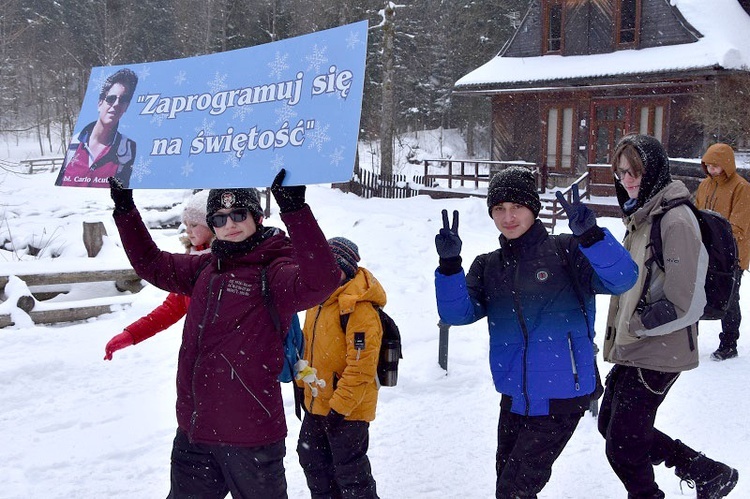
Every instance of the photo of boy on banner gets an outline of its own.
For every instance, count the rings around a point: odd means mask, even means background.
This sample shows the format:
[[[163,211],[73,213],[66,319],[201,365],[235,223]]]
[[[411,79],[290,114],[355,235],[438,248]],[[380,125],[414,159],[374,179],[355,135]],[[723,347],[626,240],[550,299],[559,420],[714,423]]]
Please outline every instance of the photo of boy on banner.
[[[98,119],[88,124],[71,142],[68,148],[63,165],[56,181],[56,185],[83,187],[108,187],[107,177],[117,177],[125,187],[129,186],[136,150],[136,143],[118,131],[119,122],[127,110],[132,99],[138,82],[138,77],[132,70],[125,68],[117,71],[105,79],[100,91],[98,101]]]
[[[260,45],[178,59],[92,68],[81,108],[56,186],[108,188],[107,177],[116,177],[127,189],[156,188],[176,189],[268,187],[282,168],[290,185],[306,185],[350,180],[357,148],[365,74],[368,22],[359,22]],[[98,119],[91,123],[90,110],[97,107]],[[258,71],[246,71],[251,65]]]

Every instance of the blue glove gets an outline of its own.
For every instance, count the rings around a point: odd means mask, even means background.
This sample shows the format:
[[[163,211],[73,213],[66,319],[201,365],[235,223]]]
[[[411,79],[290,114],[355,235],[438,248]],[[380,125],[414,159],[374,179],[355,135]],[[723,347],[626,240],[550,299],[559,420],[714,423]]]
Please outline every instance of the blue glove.
[[[572,195],[572,203],[568,203],[563,194],[559,191],[556,192],[556,196],[562,207],[566,213],[569,220],[569,226],[573,234],[578,237],[597,225],[595,213],[581,202],[577,183],[573,184],[571,189]]]
[[[443,227],[435,237],[435,243],[437,252],[441,259],[455,258],[460,256],[462,245],[462,241],[458,235],[459,217],[459,211],[453,210],[453,217],[452,228],[448,224],[448,214],[446,209],[442,210]]]

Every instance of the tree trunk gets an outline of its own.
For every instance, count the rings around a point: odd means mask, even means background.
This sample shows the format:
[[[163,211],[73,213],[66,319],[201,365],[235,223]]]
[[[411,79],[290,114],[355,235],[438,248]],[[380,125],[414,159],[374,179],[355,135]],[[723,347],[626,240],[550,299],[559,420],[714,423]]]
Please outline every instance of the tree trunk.
[[[383,37],[383,60],[382,107],[380,134],[380,143],[381,161],[380,176],[388,179],[393,173],[393,145],[394,123],[394,90],[393,86],[394,74],[393,53],[395,28],[393,21],[395,11],[393,6],[390,2],[384,9]]]

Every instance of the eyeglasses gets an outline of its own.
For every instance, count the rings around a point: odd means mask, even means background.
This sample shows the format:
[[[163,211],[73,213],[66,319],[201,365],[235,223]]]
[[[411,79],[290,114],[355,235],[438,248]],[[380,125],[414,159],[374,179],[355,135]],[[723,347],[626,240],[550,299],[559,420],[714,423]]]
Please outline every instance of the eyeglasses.
[[[230,217],[233,222],[237,223],[245,221],[248,217],[249,211],[247,208],[239,208],[233,210],[228,213],[217,213],[210,216],[208,220],[212,227],[219,228],[225,226]]]
[[[615,170],[614,174],[617,179],[621,181],[624,180],[625,176],[628,175],[633,179],[634,179],[638,178],[631,168],[625,170],[621,170],[619,168]]]
[[[104,100],[109,106],[113,105],[119,100],[120,104],[125,105],[130,104],[132,96],[124,95],[119,96],[112,94],[106,96]]]

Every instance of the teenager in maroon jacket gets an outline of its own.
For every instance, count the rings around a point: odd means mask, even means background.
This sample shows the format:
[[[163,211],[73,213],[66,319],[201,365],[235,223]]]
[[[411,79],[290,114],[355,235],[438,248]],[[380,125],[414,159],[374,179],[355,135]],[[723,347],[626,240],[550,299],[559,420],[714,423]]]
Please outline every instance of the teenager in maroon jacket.
[[[267,309],[262,291],[262,273],[266,272],[271,298],[280,318],[282,332],[288,330],[293,314],[321,302],[337,288],[340,272],[325,238],[305,201],[305,186],[281,186],[286,173],[282,169],[271,188],[289,233],[289,238],[281,230],[259,224],[262,214],[258,191],[254,189],[214,189],[210,191],[207,206],[207,223],[217,235],[209,254],[195,256],[163,252],[154,244],[133,202],[131,190],[122,189],[117,180],[112,179],[112,197],[115,202],[114,218],[130,263],[141,278],[167,291],[189,295],[190,300],[178,362],[176,407],[178,427],[172,453],[170,498],[205,497],[223,497],[230,491],[235,498],[287,498],[283,462],[287,432],[278,377],[283,365],[283,341]]]
[[[141,342],[172,326],[186,315],[189,303],[189,296],[173,293],[169,293],[164,302],[145,316],[140,318],[128,326],[120,333],[116,335],[106,344],[104,360],[112,360],[114,352]],[[185,204],[182,215],[182,221],[185,227],[185,235],[181,236],[181,240],[186,248],[186,253],[198,255],[209,252],[214,235],[207,225],[206,216],[206,207],[209,191],[203,190],[192,195]]]

